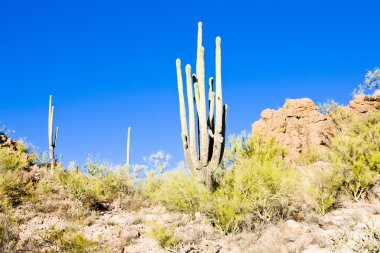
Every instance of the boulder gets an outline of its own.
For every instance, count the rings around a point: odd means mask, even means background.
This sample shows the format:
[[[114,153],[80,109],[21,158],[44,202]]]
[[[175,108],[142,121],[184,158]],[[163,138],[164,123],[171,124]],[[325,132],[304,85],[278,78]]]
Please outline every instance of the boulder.
[[[356,116],[361,116],[361,115],[373,112],[380,110],[380,92],[378,91],[373,94],[373,95],[369,96],[363,94],[355,95],[352,101],[351,100],[348,107],[350,111],[356,114]]]
[[[324,115],[319,112],[317,107],[311,99],[307,98],[301,99],[292,99],[287,101],[281,109],[277,110],[268,109],[263,111],[260,120],[255,122],[252,126],[252,135],[259,134],[263,136],[274,136],[288,152],[287,160],[291,161],[297,158],[302,154],[314,151],[320,148],[324,148],[329,144],[332,137],[337,130],[337,126],[328,115]]]
[[[317,107],[312,100],[308,98],[296,99],[291,99],[286,102],[283,107],[278,110],[266,109],[261,114],[261,119],[252,124],[252,135],[271,136],[275,137],[283,148],[287,150],[288,154],[285,160],[290,163],[301,155],[327,148],[333,136],[338,132],[342,130],[337,122],[344,120],[348,120],[352,116],[359,119],[365,119],[369,114],[380,110],[380,89],[372,95],[368,95],[360,94],[355,96],[348,106],[340,107],[340,113],[336,113],[331,116],[320,113]]]

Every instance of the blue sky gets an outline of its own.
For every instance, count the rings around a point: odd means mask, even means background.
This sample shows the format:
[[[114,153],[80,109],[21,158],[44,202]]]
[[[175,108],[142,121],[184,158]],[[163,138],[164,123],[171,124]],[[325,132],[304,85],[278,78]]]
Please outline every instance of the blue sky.
[[[25,137],[42,151],[47,150],[47,119],[49,94],[53,94],[53,102],[56,108],[55,123],[61,128],[56,152],[63,154],[65,165],[71,160],[83,162],[88,154],[99,155],[104,159],[119,163],[125,161],[125,144],[128,125],[132,127],[132,163],[141,163],[143,157],[162,149],[173,156],[172,166],[183,159],[181,142],[175,61],[178,57],[185,63],[195,64],[197,21],[203,21],[204,41],[206,60],[206,76],[214,76],[214,40],[219,34],[222,38],[222,71],[224,99],[229,106],[227,134],[238,133],[244,129],[250,130],[252,123],[259,118],[261,111],[266,108],[279,108],[287,98],[309,97],[316,102],[332,98],[343,104],[347,104],[351,97],[351,92],[364,78],[365,72],[379,65],[380,53],[378,45],[380,39],[378,13],[380,2],[375,0],[361,1],[324,0],[312,1],[128,1],[58,1],[34,1],[0,0],[0,121],[16,131],[14,138]]]

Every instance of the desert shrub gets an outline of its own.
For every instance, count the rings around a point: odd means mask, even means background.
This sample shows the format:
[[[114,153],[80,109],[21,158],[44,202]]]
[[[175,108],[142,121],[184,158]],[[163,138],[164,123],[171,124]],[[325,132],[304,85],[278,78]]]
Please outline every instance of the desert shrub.
[[[29,167],[33,163],[34,159],[33,153],[29,152],[29,148],[21,140],[16,143],[16,150],[8,148],[0,147],[0,201],[5,201],[9,203],[14,206],[19,204],[33,195],[34,190],[34,186],[30,176],[25,168]]]
[[[380,228],[375,226],[374,224],[366,224],[366,226],[364,229],[363,233],[356,238],[354,238],[355,244],[352,250],[355,252],[380,252]]]
[[[319,158],[328,162],[323,168],[312,167],[307,173],[302,175],[303,179],[299,193],[304,199],[306,203],[319,213],[323,214],[330,210],[336,201],[337,197],[342,190],[350,194],[354,200],[358,200],[361,196],[363,192],[367,190],[369,186],[375,183],[375,177],[380,171],[380,113],[369,116],[364,122],[351,117],[350,123],[346,121],[341,133],[333,138],[330,150],[325,153],[320,154]]]
[[[22,171],[6,171],[1,173],[0,180],[0,201],[5,201],[9,203],[13,206],[17,205],[24,201],[33,196],[34,190],[33,182],[29,181],[23,182],[24,172]]]
[[[101,203],[106,202],[109,198],[108,192],[104,192],[101,186],[101,182],[95,178],[86,175],[80,172],[73,172],[64,172],[60,174],[60,182],[64,187],[65,190],[72,196],[80,201],[86,206],[90,208],[96,209],[100,207]]]
[[[143,157],[144,163],[145,164],[139,164],[132,166],[133,170],[132,174],[138,179],[144,179],[148,178],[152,179],[164,173],[168,168],[171,157],[171,155],[166,153],[162,151],[158,151],[158,152],[153,153],[147,157]]]
[[[108,168],[109,166],[106,162],[102,161],[101,160],[90,155],[87,159],[83,167],[83,168],[89,175],[94,176],[100,175],[104,175],[108,172]]]
[[[335,138],[333,140],[331,150],[328,154],[336,175],[341,175],[343,182],[343,187],[352,195],[355,200],[358,200],[363,192],[371,185],[375,182],[375,177],[380,171],[380,113],[376,113],[370,116],[363,122],[357,120],[352,123],[348,130],[343,132]]]
[[[152,221],[149,227],[148,235],[152,238],[156,240],[161,247],[164,248],[172,247],[176,245],[180,242],[179,238],[175,236],[175,229],[172,227],[166,227],[162,225],[156,221]]]
[[[365,76],[364,84],[360,84],[358,88],[354,90],[354,94],[360,94],[365,92],[366,91],[378,88],[380,88],[380,68],[376,68],[372,71],[368,71]]]
[[[132,183],[130,178],[124,171],[115,172],[112,171],[101,177],[100,178],[101,184],[104,191],[109,193],[114,196],[118,194],[127,194],[131,193],[132,189]]]
[[[151,198],[152,193],[156,191],[162,182],[161,178],[162,179],[168,167],[171,156],[162,151],[157,152],[152,154],[148,157],[143,157],[145,164],[140,164],[133,166],[133,176],[137,179],[137,183],[139,186],[139,191],[141,195],[147,198]]]
[[[17,151],[22,153],[26,153],[28,152],[28,148],[26,144],[25,145],[25,141],[21,139],[22,140],[17,141],[16,145]]]
[[[31,144],[26,143],[24,139],[19,139],[16,143],[14,150],[10,148],[0,147],[0,170],[17,170],[28,167],[28,166],[37,162],[39,158],[35,148],[31,146]]]
[[[46,195],[44,196],[54,193],[58,193],[61,185],[56,183],[59,182],[58,174],[60,174],[61,173],[56,173],[50,174],[50,172],[47,172],[47,171],[43,173],[43,176],[41,180],[39,180],[36,186],[36,192],[39,194]]]
[[[195,212],[203,212],[214,226],[224,233],[230,233],[243,229],[248,220],[269,222],[284,214],[291,203],[291,196],[298,182],[295,170],[285,167],[283,162],[284,150],[279,147],[274,139],[270,138],[264,141],[263,137],[257,136],[247,140],[242,138],[236,141],[232,136],[230,146],[233,150],[228,150],[231,160],[225,161],[224,168],[217,179],[218,186],[214,192],[207,191],[204,185],[198,183],[196,179],[182,171],[177,171],[164,174],[155,180],[154,187],[150,187],[150,199],[164,205],[170,209],[184,212],[194,216]]]
[[[29,162],[26,153],[16,151],[5,148],[0,147],[0,170],[18,170],[28,166]]]
[[[17,228],[18,226],[17,222],[14,219],[10,212],[9,207],[5,206],[2,203],[2,213],[0,213],[0,251],[3,252],[15,252],[14,248],[18,240]]]
[[[115,172],[113,167],[107,167],[108,172],[103,172],[103,174],[89,175],[76,170],[70,170],[62,172],[59,172],[59,182],[68,193],[75,198],[81,201],[84,205],[93,209],[100,209],[104,208],[103,203],[111,202],[121,195],[128,194],[131,190],[131,181],[125,171],[120,170]]]
[[[219,187],[213,194],[204,211],[212,223],[224,233],[234,232],[242,229],[248,218],[258,222],[263,221],[265,222],[272,221],[285,214],[287,206],[291,205],[291,197],[297,184],[297,174],[293,169],[284,167],[283,159],[284,151],[277,145],[274,139],[269,139],[265,141],[261,137],[257,136],[248,140],[245,144],[249,148],[245,148],[243,152],[237,151],[238,155],[237,162],[233,165],[232,169],[227,171],[219,183]]]
[[[328,99],[327,102],[323,103],[324,104],[318,103],[318,109],[321,114],[330,115],[336,112],[339,107],[342,107],[338,103],[333,100]]]
[[[337,195],[342,184],[343,179],[341,174],[336,172],[331,166],[327,166],[322,169],[314,167],[310,168],[309,172],[302,175],[302,181],[300,184],[299,190],[297,193],[303,201],[315,211],[320,214],[324,214],[328,212],[333,206],[336,201]]]
[[[250,136],[244,129],[240,134],[236,135],[234,134],[228,137],[228,140],[226,144],[222,161],[220,166],[222,170],[230,169],[233,165],[241,156],[248,155],[251,150],[251,144],[253,144],[247,141],[250,139]]]
[[[48,249],[48,252],[52,252],[77,253],[100,252],[104,252],[100,247],[99,243],[95,241],[90,240],[85,237],[83,233],[76,230],[67,228],[65,229],[57,229],[53,227],[49,229],[41,236],[43,240],[39,244],[39,248],[43,248]]]
[[[180,169],[175,171],[166,173],[159,177],[155,182],[148,185],[150,191],[144,191],[150,200],[156,203],[161,203],[171,210],[178,210],[186,213],[193,217],[197,211],[201,211],[201,205],[203,205],[209,197],[209,193],[204,185],[199,183],[194,177],[186,173],[183,169]]]

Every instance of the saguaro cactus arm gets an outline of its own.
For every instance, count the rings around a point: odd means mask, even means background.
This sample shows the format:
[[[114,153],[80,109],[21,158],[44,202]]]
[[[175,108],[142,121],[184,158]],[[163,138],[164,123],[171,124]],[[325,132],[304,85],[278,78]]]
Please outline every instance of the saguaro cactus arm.
[[[197,152],[196,133],[196,127],[194,109],[194,99],[192,88],[191,65],[187,64],[185,69],[186,71],[186,75],[187,95],[188,99],[189,119],[189,125],[190,131],[189,136],[190,154],[192,162],[195,168],[195,169],[200,170],[201,168],[201,163],[198,156]]]
[[[59,131],[59,127],[57,125],[56,129],[55,136],[53,144],[54,147],[56,147],[57,143],[58,135]]]
[[[189,143],[188,132],[186,114],[185,101],[184,97],[183,84],[182,78],[181,63],[180,59],[177,59],[176,62],[177,73],[178,89],[179,98],[180,110],[181,130],[181,134],[183,145],[184,152],[186,163],[190,171],[195,172],[196,169],[193,164],[190,152]]]
[[[222,146],[224,142],[224,136],[223,129],[225,124],[222,123],[226,121],[223,119],[226,114],[227,106],[223,107],[222,89],[221,80],[221,38],[217,36],[216,41],[216,51],[215,49],[216,54],[215,58],[216,80],[216,119],[214,137],[214,144],[212,160],[211,162],[214,164],[219,164],[221,159],[222,150]]]
[[[198,31],[197,54],[197,65],[196,74],[198,82],[199,90],[199,99],[198,114],[199,120],[200,144],[200,159],[203,166],[207,166],[208,162],[209,142],[207,119],[206,105],[205,86],[205,71],[204,52],[204,48],[202,45],[202,23],[198,21]]]

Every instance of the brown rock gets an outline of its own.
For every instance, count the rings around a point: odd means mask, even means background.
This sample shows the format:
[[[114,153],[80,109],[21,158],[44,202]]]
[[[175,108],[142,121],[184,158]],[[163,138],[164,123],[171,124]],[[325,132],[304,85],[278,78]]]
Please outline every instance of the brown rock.
[[[210,240],[202,240],[199,246],[200,249],[204,252],[215,253],[219,253],[221,249],[221,246],[215,242]]]
[[[380,110],[380,92],[376,92],[375,94],[371,96],[367,96],[363,94],[356,95],[353,100],[349,102],[349,108],[353,113],[358,114],[364,114]]]
[[[263,111],[261,115],[261,119],[253,124],[252,129],[253,135],[258,134],[265,136],[273,135],[289,153],[287,159],[291,161],[299,157],[301,154],[322,148],[329,144],[331,138],[337,130],[337,128],[330,117],[319,113],[318,109],[311,99],[304,98],[302,99],[296,99],[288,100],[281,109],[277,110],[268,109]]]

